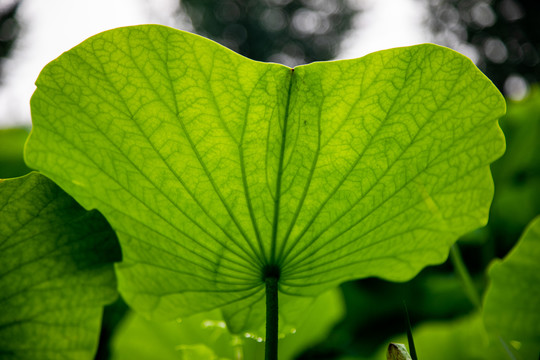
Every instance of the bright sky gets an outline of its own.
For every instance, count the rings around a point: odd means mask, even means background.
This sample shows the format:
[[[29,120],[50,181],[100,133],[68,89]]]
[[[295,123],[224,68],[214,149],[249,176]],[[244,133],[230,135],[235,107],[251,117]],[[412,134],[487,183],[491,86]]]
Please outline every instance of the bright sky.
[[[173,14],[178,4],[178,0],[97,0],[89,1],[67,0],[25,0],[19,9],[18,14],[23,25],[16,48],[12,54],[12,58],[5,63],[3,85],[0,89],[0,127],[30,125],[30,115],[29,100],[35,88],[34,83],[40,71],[46,64],[85,39],[99,32],[121,26],[149,23],[155,23],[179,27],[179,20],[174,18]],[[356,22],[360,31],[353,31],[350,36],[344,43],[339,59],[359,57],[371,52],[392,47],[415,44],[429,41],[429,34],[422,24],[423,11],[418,0],[354,0],[366,6],[367,10],[358,17]],[[13,0],[0,0],[0,7],[4,6]]]
[[[413,45],[432,41],[430,33],[424,23],[424,18],[426,15],[426,11],[421,5],[422,1],[418,0],[355,0],[365,5],[366,10],[358,16],[356,23],[358,29],[353,32],[349,38],[344,41],[339,59],[344,59],[360,57],[375,51],[401,46]]]

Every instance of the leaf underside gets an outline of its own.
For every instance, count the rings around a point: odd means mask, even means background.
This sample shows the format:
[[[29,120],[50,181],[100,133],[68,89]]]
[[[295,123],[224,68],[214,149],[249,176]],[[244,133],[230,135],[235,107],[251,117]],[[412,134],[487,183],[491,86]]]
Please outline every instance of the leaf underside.
[[[24,177],[0,181],[0,359],[93,359],[98,343],[103,306],[113,301],[117,295],[113,261],[118,261],[120,256],[115,234],[103,217],[95,211],[87,212],[51,181],[38,173],[32,173]]]
[[[506,111],[502,96],[468,59],[448,49],[429,44],[381,51],[359,59],[305,65],[291,69],[281,65],[251,61],[201,37],[165,27],[151,25],[116,29],[96,35],[51,62],[37,79],[37,89],[31,101],[33,128],[25,154],[28,165],[40,169],[87,208],[98,208],[118,233],[124,260],[116,269],[121,293],[134,309],[158,318],[174,318],[222,306],[231,329],[238,331],[264,318],[264,273],[268,265],[280,268],[280,306],[302,296],[313,296],[346,280],[374,276],[397,281],[407,281],[426,265],[444,262],[450,245],[463,234],[486,223],[493,190],[488,164],[504,152],[504,140],[496,121]]]

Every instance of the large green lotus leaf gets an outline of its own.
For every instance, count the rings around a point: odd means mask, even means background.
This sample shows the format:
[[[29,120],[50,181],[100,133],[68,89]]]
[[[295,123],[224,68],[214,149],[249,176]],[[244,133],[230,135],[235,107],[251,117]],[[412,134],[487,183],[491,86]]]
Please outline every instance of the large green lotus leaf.
[[[462,234],[486,223],[493,190],[488,164],[504,152],[504,140],[496,120],[505,112],[505,101],[493,85],[468,59],[448,49],[429,44],[383,51],[358,59],[305,65],[294,68],[252,61],[202,37],[165,27],[151,25],[116,29],[96,35],[67,52],[45,67],[37,81],[37,89],[31,101],[33,128],[26,150],[26,163],[43,171],[87,208],[99,208],[119,235],[124,261],[117,268],[120,291],[132,308],[158,318],[173,318],[222,306],[233,332],[262,321],[264,313],[264,274],[269,265],[280,268],[280,308],[285,315],[287,302],[299,296],[315,295],[346,280],[371,276],[400,281],[408,280],[426,265],[444,262],[451,244]]]
[[[508,341],[514,340],[534,343],[540,347],[540,223],[540,216],[530,223],[517,244],[503,260],[495,260],[488,270],[490,281],[484,300],[484,321],[488,331],[497,335]]]
[[[0,182],[0,359],[93,359],[98,343],[103,306],[115,299],[117,295],[113,261],[119,261],[120,255],[117,240],[113,231],[103,217],[95,211],[87,212],[50,180],[36,172],[23,177]]]

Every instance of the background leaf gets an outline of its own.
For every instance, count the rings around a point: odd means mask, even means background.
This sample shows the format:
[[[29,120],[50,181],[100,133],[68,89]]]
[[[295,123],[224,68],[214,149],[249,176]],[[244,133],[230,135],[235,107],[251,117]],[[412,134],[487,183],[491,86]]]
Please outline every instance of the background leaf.
[[[461,234],[485,224],[493,190],[488,164],[501,155],[505,143],[495,120],[504,113],[504,100],[492,84],[463,56],[444,48],[428,45],[382,51],[360,59],[307,65],[293,69],[251,61],[198,36],[156,25],[117,29],[96,35],[49,64],[40,75],[31,105],[34,127],[26,150],[26,161],[55,180],[87,208],[99,208],[117,232],[123,249],[123,263],[117,267],[120,290],[134,309],[158,318],[171,318],[222,307],[232,332],[259,325],[264,317],[264,275],[267,264],[280,268],[280,313],[285,319],[312,296],[349,279],[373,276],[402,281],[412,278],[423,266],[443,262],[450,246]]]
[[[117,295],[112,262],[120,260],[120,253],[114,232],[100,214],[95,211],[87,212],[52,182],[37,172],[20,178],[0,181],[0,287],[2,291],[0,295],[0,353],[1,359],[92,359],[97,347],[103,306],[113,301]]]
[[[484,299],[484,321],[488,331],[502,337],[504,341],[508,342],[512,340],[534,343],[540,352],[540,289],[538,285],[540,280],[540,217],[536,217],[527,227],[518,243],[503,260],[495,260],[487,271],[491,280]]]

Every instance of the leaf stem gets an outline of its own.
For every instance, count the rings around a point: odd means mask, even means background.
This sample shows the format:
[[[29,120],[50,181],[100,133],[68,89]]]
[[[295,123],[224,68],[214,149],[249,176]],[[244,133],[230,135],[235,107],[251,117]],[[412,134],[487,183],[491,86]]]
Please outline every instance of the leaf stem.
[[[277,267],[272,267],[268,266],[264,279],[266,286],[266,333],[265,356],[265,360],[278,360],[278,292],[279,270]]]
[[[457,244],[453,244],[451,248],[450,254],[453,265],[456,272],[460,278],[464,287],[465,292],[471,302],[477,309],[481,309],[481,302],[477,290],[474,285],[471,277],[464,263],[459,250]]]
[[[412,329],[410,321],[410,319],[407,307],[405,301],[403,301],[404,310],[405,314],[406,322],[406,330],[409,348],[409,352],[412,360],[418,360],[418,359],[415,348],[414,341],[412,333]]]

